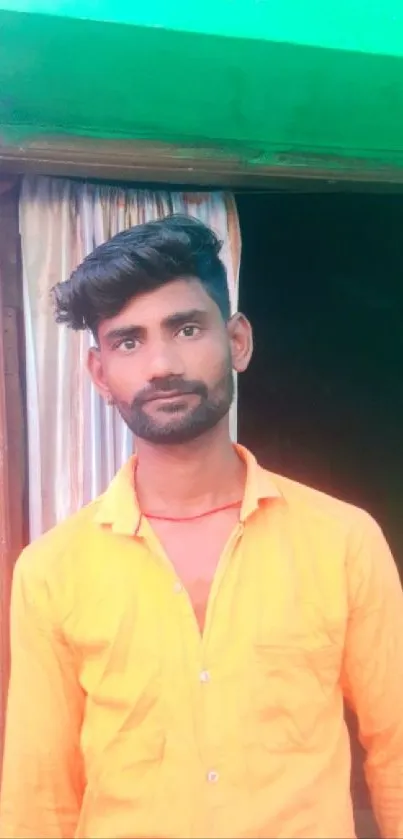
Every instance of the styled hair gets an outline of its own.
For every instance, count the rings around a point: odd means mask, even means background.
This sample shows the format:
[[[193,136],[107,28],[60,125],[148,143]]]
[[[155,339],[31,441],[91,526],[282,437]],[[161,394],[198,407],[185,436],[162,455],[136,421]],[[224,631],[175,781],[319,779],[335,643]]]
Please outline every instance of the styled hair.
[[[230,303],[225,266],[219,256],[222,244],[212,230],[201,222],[189,216],[172,215],[163,219],[136,226],[119,233],[90,253],[72,273],[68,280],[57,284],[52,290],[56,321],[67,325],[74,330],[88,329],[96,336],[100,322],[117,315],[132,298],[154,290],[176,279],[197,278],[219,308],[225,321],[230,318]]]

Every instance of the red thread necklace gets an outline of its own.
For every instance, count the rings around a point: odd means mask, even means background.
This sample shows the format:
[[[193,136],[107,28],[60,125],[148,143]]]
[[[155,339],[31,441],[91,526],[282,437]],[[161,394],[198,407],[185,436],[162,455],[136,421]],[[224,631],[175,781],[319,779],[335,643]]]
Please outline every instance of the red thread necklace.
[[[241,508],[242,504],[242,500],[219,506],[205,512],[190,516],[184,517],[174,517],[142,512],[144,516],[148,519],[171,522],[179,522],[192,521],[213,515],[228,509]]]

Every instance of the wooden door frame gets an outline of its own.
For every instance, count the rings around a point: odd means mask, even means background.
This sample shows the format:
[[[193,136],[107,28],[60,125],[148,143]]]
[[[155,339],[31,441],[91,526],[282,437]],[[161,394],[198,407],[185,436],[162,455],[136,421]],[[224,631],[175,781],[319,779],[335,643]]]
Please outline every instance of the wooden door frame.
[[[7,552],[0,553],[0,692],[0,772],[9,660],[8,615],[12,567],[27,537],[23,527],[24,493],[26,466],[26,424],[22,384],[23,372],[21,358],[22,299],[21,268],[19,258],[18,220],[15,212],[3,214],[1,196],[8,195],[7,204],[18,201],[18,178],[11,177],[30,174],[72,177],[83,179],[199,186],[213,188],[283,190],[310,192],[336,191],[403,192],[403,170],[355,161],[323,161],[311,159],[298,162],[285,156],[276,166],[267,166],[257,158],[253,166],[239,153],[189,146],[168,146],[163,144],[143,142],[112,142],[78,138],[50,138],[13,146],[0,144],[0,174],[11,176],[9,182],[0,179],[0,364],[4,363],[5,387],[0,396],[6,403],[7,424],[5,437],[0,436],[0,453],[7,454],[6,474],[9,496],[0,489],[0,536],[8,540]],[[373,826],[366,811],[356,813],[358,835],[369,836]],[[3,240],[6,244],[1,263],[1,226],[5,220]]]
[[[2,143],[0,136],[0,174],[37,174],[128,182],[201,186],[208,188],[251,189],[307,191],[403,191],[403,168],[382,165],[374,159],[360,159],[331,155],[284,153],[277,156],[275,165],[268,165],[263,155],[244,147],[238,149],[222,147],[184,144],[176,145],[139,140],[127,141],[107,140],[78,137],[55,136],[34,138],[17,144]]]
[[[9,653],[9,609],[13,566],[27,539],[25,508],[26,442],[26,415],[24,395],[22,288],[18,224],[18,206],[19,184],[16,178],[0,179],[0,635],[0,772],[3,742],[5,714],[10,662]]]
[[[0,229],[0,278],[3,295],[2,327],[6,362],[8,366],[6,399],[9,428],[8,452],[12,452],[12,478],[15,503],[13,507],[12,540],[17,550],[28,536],[23,526],[21,501],[26,469],[26,428],[23,392],[24,371],[21,367],[21,337],[23,333],[22,288],[18,223],[18,196],[20,176],[27,174],[38,174],[120,182],[200,187],[204,188],[255,189],[267,191],[287,190],[309,192],[336,191],[403,192],[403,169],[383,166],[375,162],[352,159],[321,158],[306,154],[297,161],[295,154],[283,154],[275,166],[269,166],[256,153],[254,157],[249,150],[197,145],[176,145],[144,141],[100,140],[75,136],[40,137],[15,144],[3,143],[0,135],[0,218],[2,233]],[[17,498],[21,502],[18,514]]]

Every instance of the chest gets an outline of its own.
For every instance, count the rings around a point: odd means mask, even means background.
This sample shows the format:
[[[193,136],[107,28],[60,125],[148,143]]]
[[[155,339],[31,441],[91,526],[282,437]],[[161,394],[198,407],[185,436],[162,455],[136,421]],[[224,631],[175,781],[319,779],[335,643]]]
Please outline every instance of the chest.
[[[74,585],[66,585],[63,577],[63,634],[82,660],[88,659],[89,667],[105,667],[105,658],[113,651],[118,670],[151,667],[151,662],[176,660],[179,648],[183,648],[183,657],[187,660],[196,653],[209,653],[228,662],[228,655],[249,657],[251,646],[326,646],[330,639],[343,638],[348,610],[346,588],[345,547],[336,534],[317,545],[317,523],[313,522],[314,531],[306,527],[294,533],[288,523],[268,513],[240,528],[236,512],[230,511],[211,520],[175,523],[155,522],[153,527],[145,521],[139,537],[122,539],[112,532],[102,533],[105,547],[102,552],[86,545],[74,559]],[[191,605],[199,623],[192,620]]]
[[[251,743],[258,743],[257,733],[247,727],[246,717],[261,722],[268,751],[276,743],[284,751],[290,739],[300,738],[302,746],[315,730],[325,701],[332,697],[339,671],[346,626],[345,565],[334,541],[330,541],[327,554],[315,554],[309,543],[309,552],[287,534],[265,523],[258,532],[249,533],[237,528],[237,515],[231,512],[212,520],[187,523],[154,523],[154,531],[171,569],[144,528],[144,542],[125,541],[118,554],[112,533],[108,555],[94,562],[92,578],[74,589],[74,602],[66,603],[64,632],[72,649],[78,652],[80,682],[89,699],[88,707],[102,714],[102,731],[109,737],[109,723],[122,732],[122,716],[127,730],[141,733],[130,754],[147,744],[161,741],[161,749],[165,748],[164,731],[176,718],[182,723],[188,713],[190,732],[201,712],[211,715],[211,743],[228,723],[237,736],[244,730]],[[199,632],[183,593],[175,588],[175,575],[186,587],[199,627]],[[294,716],[296,721],[292,734],[285,733],[285,727]],[[281,731],[272,723],[281,708]],[[149,734],[144,735],[144,720],[150,720]],[[110,563],[115,548],[115,563]]]
[[[223,511],[212,516],[191,521],[174,522],[155,520],[151,522],[154,531],[177,576],[185,587],[192,604],[200,630],[203,631],[208,602],[212,585],[220,560],[223,556],[239,518],[239,511],[237,508]]]

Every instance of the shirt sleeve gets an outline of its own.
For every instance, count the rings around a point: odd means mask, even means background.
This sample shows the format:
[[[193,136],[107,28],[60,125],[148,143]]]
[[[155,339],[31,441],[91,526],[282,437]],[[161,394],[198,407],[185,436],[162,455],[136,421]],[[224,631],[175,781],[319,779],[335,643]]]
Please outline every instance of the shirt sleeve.
[[[37,572],[36,555],[31,558],[30,551],[18,560],[14,574],[11,603],[11,673],[8,698],[0,809],[0,836],[4,839],[71,839],[76,831],[84,787],[82,763],[79,744],[83,705],[83,697],[76,673],[73,655],[56,629],[52,619],[51,600],[47,583]]]
[[[403,835],[403,592],[395,563],[383,534],[378,526],[369,516],[365,516],[362,525],[355,527],[351,537],[347,571],[350,603],[343,673],[346,698],[357,715],[360,739],[366,752],[365,774],[371,795],[374,812],[384,839],[402,839]]]

